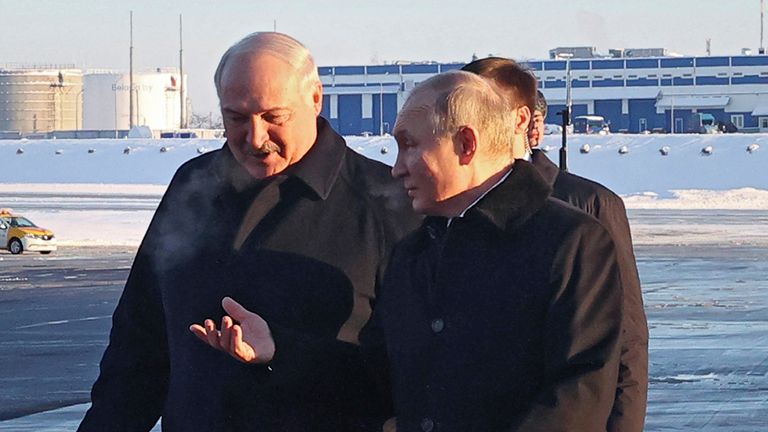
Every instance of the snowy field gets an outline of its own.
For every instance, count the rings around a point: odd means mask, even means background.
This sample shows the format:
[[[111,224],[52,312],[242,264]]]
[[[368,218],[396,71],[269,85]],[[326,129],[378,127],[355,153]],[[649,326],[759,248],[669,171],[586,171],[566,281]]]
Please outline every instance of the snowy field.
[[[623,196],[628,208],[651,333],[651,356],[648,431],[677,431],[722,432],[766,430],[768,422],[768,214],[768,135],[737,134],[714,136],[686,135],[648,135],[572,136],[569,141],[569,170],[599,181]],[[39,224],[55,231],[62,247],[99,246],[137,246],[167,185],[177,167],[186,160],[223,145],[220,140],[49,140],[45,141],[0,141],[0,160],[5,161],[0,177],[0,207],[11,207]],[[0,423],[0,430],[29,431],[74,430],[88,405],[80,405]],[[391,137],[349,137],[348,146],[365,155],[391,164],[396,156],[396,145]],[[544,143],[556,161],[559,137],[549,136]],[[591,146],[588,155],[578,151],[585,143]],[[712,155],[701,155],[702,148],[711,145]],[[658,149],[669,146],[669,154],[663,157]],[[33,259],[57,259],[55,255]],[[755,143],[758,150],[745,151]],[[623,145],[630,151],[618,154]]]
[[[179,165],[200,154],[220,147],[222,140],[153,140],[139,139],[107,140],[0,140],[0,159],[4,162],[0,177],[0,207],[9,207],[26,215],[37,224],[54,230],[62,245],[138,245],[165,188]],[[655,210],[685,211],[706,210],[727,218],[725,211],[768,210],[768,134],[732,134],[727,135],[642,135],[572,136],[569,140],[569,167],[572,172],[597,180],[623,196],[628,209],[632,211]],[[755,234],[746,237],[759,244],[765,244],[767,234],[761,232],[759,223],[753,223],[747,218],[725,227],[718,222],[673,230],[660,239],[656,234],[660,226],[638,221],[633,227],[636,244],[696,244],[713,240],[735,241],[746,230]],[[392,137],[348,137],[348,145],[360,153],[391,165],[396,157],[397,148]],[[560,137],[548,135],[542,147],[551,149],[550,154],[556,161]],[[701,150],[709,145],[713,150],[711,155],[702,155]],[[591,150],[587,155],[578,150],[587,143]],[[668,146],[669,154],[663,157],[658,150]],[[751,145],[758,148],[750,153],[746,149]],[[623,146],[629,153],[618,154]]]

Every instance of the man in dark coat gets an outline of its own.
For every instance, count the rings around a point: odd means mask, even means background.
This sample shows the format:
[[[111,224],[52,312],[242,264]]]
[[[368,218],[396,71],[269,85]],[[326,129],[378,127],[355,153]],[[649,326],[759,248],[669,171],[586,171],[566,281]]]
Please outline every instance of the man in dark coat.
[[[519,153],[528,150],[526,157],[553,188],[552,196],[576,207],[597,218],[610,234],[614,242],[620,271],[623,296],[623,317],[621,340],[621,359],[615,400],[610,417],[608,430],[614,432],[639,432],[643,430],[646,410],[648,381],[648,331],[639,278],[634,255],[629,224],[623,202],[616,194],[602,185],[571,173],[559,170],[539,147],[544,135],[544,119],[547,113],[547,105],[543,94],[537,88],[535,77],[510,59],[490,57],[471,62],[462,69],[495,80],[504,94],[529,106],[533,113],[530,130],[528,147],[521,143],[515,143]]]
[[[365,332],[364,346],[380,331],[386,342],[398,431],[604,431],[613,401],[618,370],[621,294],[613,244],[608,233],[595,219],[549,196],[552,188],[527,161],[512,159],[513,135],[526,134],[531,111],[520,103],[510,106],[485,79],[466,72],[456,71],[432,77],[415,88],[399,115],[394,131],[399,150],[393,174],[402,181],[415,210],[428,216],[423,225],[395,248],[375,310],[375,320]]]
[[[267,431],[341,431],[362,429],[368,415],[388,403],[366,390],[357,347],[359,332],[371,314],[369,303],[380,280],[390,248],[417,221],[402,190],[390,177],[386,166],[363,157],[350,150],[321,116],[322,88],[313,59],[306,48],[290,37],[275,32],[250,35],[225,52],[215,76],[227,137],[225,147],[187,162],[176,173],[142,242],[114,316],[110,342],[101,363],[101,372],[92,390],[92,405],[80,426],[79,431],[148,431],[161,416],[163,430],[180,432],[232,430]],[[270,322],[269,347],[259,338],[242,340],[242,332],[254,324],[238,320],[242,306],[254,310]],[[212,319],[224,316],[219,331]]]
[[[580,176],[559,169],[538,146],[543,138],[543,121],[534,123],[535,127],[530,142],[532,149],[531,160],[533,165],[553,188],[552,196],[579,208],[598,219],[611,235],[615,245],[623,292],[623,316],[621,340],[621,358],[616,397],[609,421],[609,431],[622,432],[641,432],[644,428],[647,401],[648,379],[648,329],[641,288],[632,242],[630,227],[623,201],[619,196],[605,186]],[[533,119],[546,117],[547,105],[543,95],[539,91]]]

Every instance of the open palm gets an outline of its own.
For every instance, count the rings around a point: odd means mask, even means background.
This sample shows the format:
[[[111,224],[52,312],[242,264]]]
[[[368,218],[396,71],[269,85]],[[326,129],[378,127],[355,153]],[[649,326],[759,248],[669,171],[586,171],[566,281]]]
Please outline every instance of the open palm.
[[[226,352],[236,359],[245,363],[261,364],[270,362],[274,355],[275,347],[268,324],[257,314],[246,309],[230,297],[225,297],[222,301],[222,306],[229,315],[222,318],[220,331],[217,329],[214,321],[210,319],[205,320],[204,325],[194,324],[190,326],[190,330],[200,339],[216,349]]]

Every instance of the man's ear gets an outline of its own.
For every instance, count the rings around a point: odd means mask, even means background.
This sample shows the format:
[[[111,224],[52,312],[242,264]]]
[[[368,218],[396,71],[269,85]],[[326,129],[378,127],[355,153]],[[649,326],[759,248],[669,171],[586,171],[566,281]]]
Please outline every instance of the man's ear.
[[[313,85],[312,90],[312,102],[314,110],[316,116],[319,116],[322,110],[323,100],[323,88],[321,83],[319,81]]]
[[[461,126],[456,134],[457,140],[460,164],[465,165],[469,164],[476,155],[478,147],[479,136],[476,130],[470,126]]]
[[[515,122],[515,134],[528,135],[529,129],[529,124],[532,118],[531,112],[528,106],[523,105],[516,110],[517,114]]]

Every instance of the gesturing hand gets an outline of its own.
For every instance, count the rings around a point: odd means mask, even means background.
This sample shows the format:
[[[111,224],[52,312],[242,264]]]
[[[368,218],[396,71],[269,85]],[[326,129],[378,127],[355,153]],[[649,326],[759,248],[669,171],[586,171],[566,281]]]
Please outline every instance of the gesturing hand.
[[[225,297],[222,301],[222,306],[229,316],[225,315],[221,322],[221,331],[217,330],[215,322],[210,319],[206,319],[203,326],[193,323],[189,328],[199,339],[213,347],[229,354],[236,359],[245,363],[260,364],[270,362],[274,355],[275,347],[268,324],[258,315],[246,309],[230,297]]]

